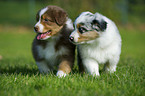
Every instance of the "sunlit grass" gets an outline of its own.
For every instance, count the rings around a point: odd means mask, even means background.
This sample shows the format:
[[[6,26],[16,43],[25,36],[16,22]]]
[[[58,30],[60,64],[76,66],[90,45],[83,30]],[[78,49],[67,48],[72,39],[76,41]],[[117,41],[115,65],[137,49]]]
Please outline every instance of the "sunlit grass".
[[[33,29],[17,27],[7,28],[2,27],[0,31],[0,55],[4,58],[0,62],[0,96],[97,96],[95,95],[102,96],[143,96],[145,92],[143,91],[145,90],[144,85],[145,81],[144,80],[145,68],[144,64],[145,60],[145,50],[144,52],[145,46],[144,42],[145,40],[145,32],[125,30],[121,28],[120,31],[122,38],[122,52],[120,61],[117,68],[117,72],[113,74],[108,74],[101,72],[101,77],[92,77],[87,74],[79,75],[77,68],[74,68],[72,73],[64,78],[59,78],[55,76],[55,74],[44,75],[40,74],[38,69],[32,57],[31,50],[31,44],[35,34],[33,31]],[[101,66],[100,69],[101,71]]]

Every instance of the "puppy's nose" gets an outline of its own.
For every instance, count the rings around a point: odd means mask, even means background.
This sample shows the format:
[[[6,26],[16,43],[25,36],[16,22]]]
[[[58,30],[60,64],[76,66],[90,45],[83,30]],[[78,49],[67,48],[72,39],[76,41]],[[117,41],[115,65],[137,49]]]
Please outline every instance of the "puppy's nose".
[[[74,41],[74,37],[70,36],[69,39],[69,40],[73,42]]]
[[[37,32],[38,31],[38,27],[34,27],[34,30]]]

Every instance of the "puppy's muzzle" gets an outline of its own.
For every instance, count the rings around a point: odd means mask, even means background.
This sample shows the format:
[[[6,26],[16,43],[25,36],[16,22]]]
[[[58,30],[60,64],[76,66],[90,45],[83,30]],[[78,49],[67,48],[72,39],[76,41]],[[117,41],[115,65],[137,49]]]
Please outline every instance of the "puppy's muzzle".
[[[74,37],[70,36],[69,39],[71,42],[74,42]]]

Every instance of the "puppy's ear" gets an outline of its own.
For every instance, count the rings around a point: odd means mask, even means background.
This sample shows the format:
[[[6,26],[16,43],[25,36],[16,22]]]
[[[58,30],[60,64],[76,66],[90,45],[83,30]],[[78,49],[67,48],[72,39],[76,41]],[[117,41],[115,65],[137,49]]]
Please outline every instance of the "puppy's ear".
[[[39,16],[41,10],[39,10],[36,15],[36,21],[38,22],[40,17]]]
[[[67,13],[63,10],[57,10],[55,11],[57,12],[53,13],[54,17],[56,23],[60,26],[64,25],[66,21]]]
[[[104,31],[107,27],[107,22],[103,20],[99,21],[95,19],[95,20],[92,21],[93,27],[94,29],[98,30],[101,29],[99,30]]]
[[[103,32],[107,27],[107,22],[102,20],[100,24],[100,27]]]

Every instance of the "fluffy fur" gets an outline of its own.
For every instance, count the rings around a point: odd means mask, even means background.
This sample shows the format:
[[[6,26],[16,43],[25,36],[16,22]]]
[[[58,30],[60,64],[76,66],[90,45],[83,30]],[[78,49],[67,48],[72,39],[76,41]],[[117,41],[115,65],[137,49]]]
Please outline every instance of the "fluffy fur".
[[[113,21],[112,21],[108,18],[98,13],[92,14],[94,13],[88,12],[83,12],[83,13],[78,16],[80,17],[77,17],[74,23],[75,25],[75,29],[70,36],[70,40],[74,43],[77,44],[78,52],[78,60],[79,66],[81,71],[84,71],[84,69],[90,74],[94,76],[99,76],[99,64],[105,64],[104,69],[105,71],[110,72],[115,72],[116,70],[117,64],[119,60],[121,51],[121,38],[118,30],[116,26]]]
[[[33,42],[32,49],[33,56],[39,69],[41,73],[48,73],[56,69],[57,71],[56,75],[60,77],[64,77],[71,72],[71,68],[72,68],[74,63],[75,49],[75,45],[69,42],[69,36],[71,33],[73,29],[73,25],[71,19],[68,18],[67,14],[64,10],[59,7],[55,6],[47,6],[39,11],[36,16],[37,23],[36,24],[34,27],[34,29],[37,34]]]

